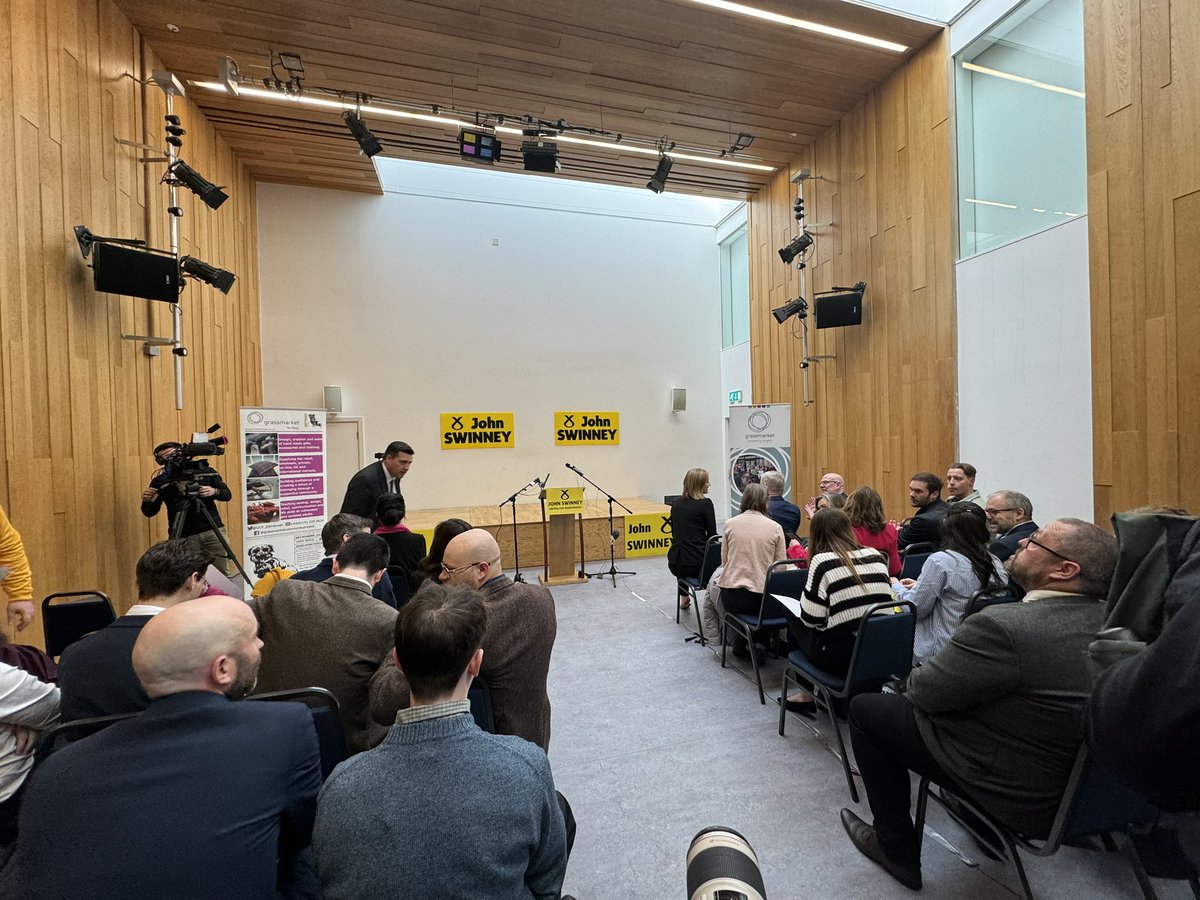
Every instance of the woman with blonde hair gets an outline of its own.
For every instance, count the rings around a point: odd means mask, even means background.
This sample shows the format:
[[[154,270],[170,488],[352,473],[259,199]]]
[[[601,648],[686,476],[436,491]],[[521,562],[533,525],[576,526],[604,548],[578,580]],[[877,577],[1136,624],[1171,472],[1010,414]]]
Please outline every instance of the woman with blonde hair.
[[[668,568],[678,578],[699,578],[705,546],[709,538],[716,535],[715,511],[711,500],[705,496],[711,486],[708,472],[702,468],[693,468],[686,473],[683,483],[683,496],[671,505],[671,546],[668,552]],[[687,609],[690,605],[690,597],[681,591],[680,596],[680,606]]]
[[[889,576],[896,576],[902,570],[897,548],[898,532],[894,525],[885,521],[882,500],[877,491],[871,487],[863,486],[853,491],[845,502],[844,511],[850,520],[855,538],[860,546],[878,549],[887,555]]]

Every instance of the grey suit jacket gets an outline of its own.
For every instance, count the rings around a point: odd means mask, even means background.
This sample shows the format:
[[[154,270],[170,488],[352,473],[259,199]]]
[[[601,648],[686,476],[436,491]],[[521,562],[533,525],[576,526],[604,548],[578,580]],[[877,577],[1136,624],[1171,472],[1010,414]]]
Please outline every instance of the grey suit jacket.
[[[1056,595],[1028,602],[991,606],[965,619],[947,646],[911,674],[907,690],[923,740],[937,761],[986,809],[1010,827],[1027,836],[1043,837],[1048,833],[1082,741],[1081,710],[1092,688],[1086,650],[1103,620],[1103,601],[1074,595]]]
[[[257,693],[316,686],[328,689],[336,696],[348,746],[352,753],[371,748],[384,738],[387,729],[372,722],[368,713],[368,687],[371,676],[393,649],[396,610],[374,598],[366,584],[337,574],[323,583],[288,579],[279,583],[268,595],[249,601],[260,623],[260,636],[264,643]]]

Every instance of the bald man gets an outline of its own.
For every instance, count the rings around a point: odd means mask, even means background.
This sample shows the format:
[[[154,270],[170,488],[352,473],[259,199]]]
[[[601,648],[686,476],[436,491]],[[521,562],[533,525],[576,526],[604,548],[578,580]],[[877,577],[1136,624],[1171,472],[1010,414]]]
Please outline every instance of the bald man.
[[[132,651],[133,668],[151,700],[145,711],[53,753],[32,774],[23,803],[14,865],[22,896],[110,898],[139,897],[274,897],[299,852],[309,845],[321,772],[316,734],[308,709],[297,703],[234,703],[254,686],[262,648],[254,615],[242,601],[214,595],[166,608],[143,626]]]
[[[447,545],[443,559],[441,581],[473,588],[482,592],[488,615],[487,646],[480,674],[490,690],[496,733],[520,736],[548,750],[551,730],[551,711],[547,693],[547,675],[557,627],[553,597],[544,586],[514,582],[503,573],[500,549],[494,537],[483,529],[472,529],[453,538]],[[394,724],[398,711],[410,707],[409,685],[389,655],[371,680],[371,713],[377,724]]]
[[[818,487],[818,494],[807,501],[804,508],[810,520],[817,510],[818,497],[822,494],[840,494],[845,500],[846,496],[844,477],[834,472],[828,472],[821,477]]]

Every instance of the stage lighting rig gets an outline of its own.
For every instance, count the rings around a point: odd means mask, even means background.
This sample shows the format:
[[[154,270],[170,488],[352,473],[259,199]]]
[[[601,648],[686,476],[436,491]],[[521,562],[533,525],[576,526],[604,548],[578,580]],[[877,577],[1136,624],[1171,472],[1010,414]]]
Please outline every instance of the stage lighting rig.
[[[552,173],[560,171],[561,167],[558,157],[558,146],[556,141],[550,140],[548,135],[538,128],[522,130],[523,137],[521,148],[525,171]]]
[[[492,130],[477,127],[460,129],[458,141],[459,145],[460,157],[473,162],[492,165],[501,157],[501,143]]]
[[[184,274],[210,285],[227,295],[234,284],[236,276],[232,273],[213,266],[191,256],[185,256],[180,261],[179,266]]]
[[[782,324],[794,315],[804,320],[807,316],[808,304],[803,297],[799,297],[772,311],[772,315],[776,319],[777,323]]]
[[[169,166],[163,181],[169,184],[173,181],[178,184],[186,187],[195,194],[211,209],[216,210],[228,199],[228,195],[219,187],[210,182],[180,159]]]
[[[673,159],[664,152],[660,157],[656,168],[651,178],[646,187],[656,193],[662,193],[665,187],[665,184],[673,166]]]
[[[380,153],[383,148],[382,144],[358,115],[353,111],[347,110],[342,114],[348,128],[358,143],[363,154],[369,158]]]
[[[801,254],[811,246],[813,242],[812,236],[806,231],[802,231],[799,235],[790,242],[786,247],[779,249],[778,253],[782,261],[786,264],[791,264],[795,258]],[[799,264],[803,268],[803,261]]]

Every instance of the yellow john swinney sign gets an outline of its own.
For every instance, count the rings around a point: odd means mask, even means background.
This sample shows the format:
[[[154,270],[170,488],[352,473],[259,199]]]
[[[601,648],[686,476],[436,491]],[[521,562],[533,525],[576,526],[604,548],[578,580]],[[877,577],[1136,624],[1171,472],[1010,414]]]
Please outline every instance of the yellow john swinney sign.
[[[514,412],[456,412],[440,414],[442,449],[471,449],[512,448],[514,444]]]
[[[619,445],[619,413],[614,411],[556,411],[554,414],[555,444],[559,446],[600,445]]]

